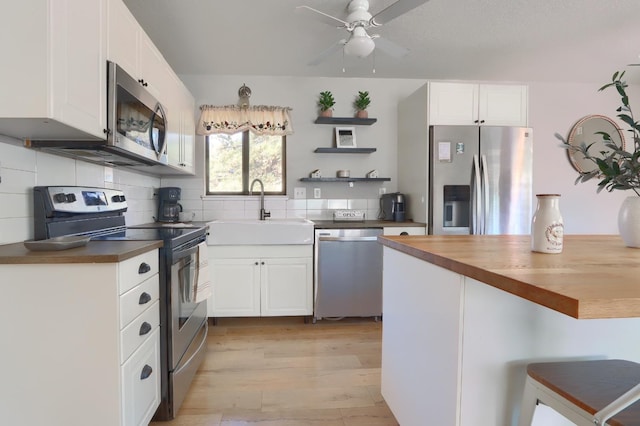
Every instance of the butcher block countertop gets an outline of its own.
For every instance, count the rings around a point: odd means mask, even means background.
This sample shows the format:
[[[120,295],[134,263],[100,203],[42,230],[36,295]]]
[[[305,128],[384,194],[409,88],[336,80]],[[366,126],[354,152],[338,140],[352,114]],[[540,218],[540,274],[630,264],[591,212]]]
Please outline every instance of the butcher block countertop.
[[[4,245],[0,245],[0,264],[52,264],[75,263],[105,263],[120,262],[152,250],[162,247],[163,241],[89,241],[86,246],[56,251],[31,251],[26,248],[23,243],[16,243]]]
[[[611,235],[564,235],[563,252],[559,254],[546,254],[530,252],[530,236],[431,236],[387,236],[377,238],[383,245],[487,284],[578,319],[640,317],[640,249],[625,247],[620,237]]]

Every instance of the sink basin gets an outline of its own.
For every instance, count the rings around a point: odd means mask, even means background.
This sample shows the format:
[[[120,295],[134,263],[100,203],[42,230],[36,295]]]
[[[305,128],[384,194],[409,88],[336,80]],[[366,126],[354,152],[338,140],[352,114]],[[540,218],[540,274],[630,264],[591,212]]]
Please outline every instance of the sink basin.
[[[301,218],[291,218],[289,219],[268,219],[264,220],[236,219],[226,219],[216,220],[208,223],[209,229],[208,245],[299,245],[303,244],[308,245],[313,244],[314,234],[314,222]]]

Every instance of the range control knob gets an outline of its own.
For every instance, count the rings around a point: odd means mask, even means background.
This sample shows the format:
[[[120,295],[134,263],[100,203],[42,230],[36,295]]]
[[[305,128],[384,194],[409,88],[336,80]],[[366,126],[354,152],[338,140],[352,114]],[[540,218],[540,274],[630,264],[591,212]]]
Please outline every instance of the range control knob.
[[[71,193],[70,194],[58,193],[53,196],[54,201],[58,203],[71,203],[76,201],[76,199],[75,194]]]

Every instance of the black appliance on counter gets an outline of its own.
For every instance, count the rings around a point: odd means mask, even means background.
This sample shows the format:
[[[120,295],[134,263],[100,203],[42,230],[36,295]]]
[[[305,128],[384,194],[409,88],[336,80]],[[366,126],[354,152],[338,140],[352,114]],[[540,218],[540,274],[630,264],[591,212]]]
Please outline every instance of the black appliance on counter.
[[[159,189],[157,194],[158,198],[158,210],[157,221],[172,223],[179,222],[179,214],[182,210],[182,205],[178,202],[181,197],[181,189],[177,187],[165,187]]]
[[[396,193],[383,194],[380,199],[381,219],[391,221],[402,222],[406,220],[405,213],[407,209],[405,195],[399,192],[394,192]]]
[[[126,228],[124,213],[127,209],[126,197],[122,191],[110,189],[73,186],[34,186],[34,239],[39,240],[63,236],[78,235],[91,236],[91,241],[108,240],[136,240],[140,241],[163,240],[163,247],[159,249],[160,325],[161,403],[154,416],[154,420],[169,420],[174,418],[206,353],[206,339],[208,327],[206,301],[195,303],[183,297],[185,287],[191,284],[198,266],[198,245],[206,240],[206,227],[154,223]]]

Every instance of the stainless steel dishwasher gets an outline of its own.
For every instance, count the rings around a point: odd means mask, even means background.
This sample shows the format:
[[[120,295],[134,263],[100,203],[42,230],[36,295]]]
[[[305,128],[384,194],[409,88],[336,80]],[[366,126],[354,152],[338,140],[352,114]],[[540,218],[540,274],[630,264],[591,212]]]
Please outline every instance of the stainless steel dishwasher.
[[[342,229],[315,229],[315,290],[314,319],[342,317],[363,317],[372,316],[378,319],[382,314],[382,265],[383,247],[377,241],[377,236],[382,234],[382,228]]]

